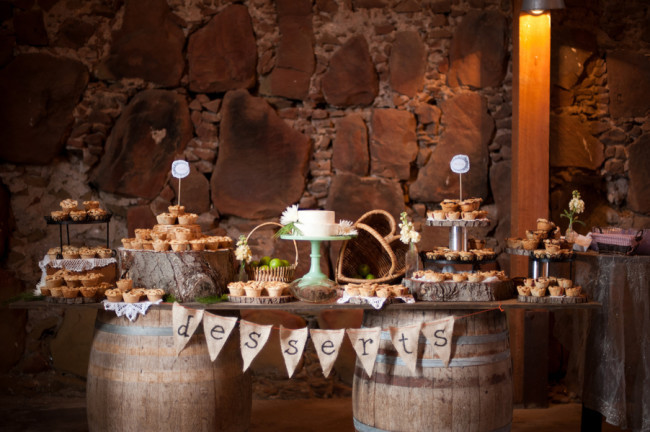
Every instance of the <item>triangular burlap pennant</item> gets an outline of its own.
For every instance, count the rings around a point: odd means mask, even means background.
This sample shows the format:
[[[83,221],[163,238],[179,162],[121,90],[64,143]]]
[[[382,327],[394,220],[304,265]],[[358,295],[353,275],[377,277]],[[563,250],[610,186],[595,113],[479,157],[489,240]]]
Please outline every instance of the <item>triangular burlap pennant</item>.
[[[326,330],[320,329],[310,329],[310,334],[319,359],[324,376],[328,377],[333,366],[338,356],[345,332],[345,329]]]
[[[353,328],[345,330],[357,354],[358,359],[360,360],[368,376],[372,376],[372,374],[379,347],[381,330],[381,327],[374,327],[370,328],[356,329]]]
[[[453,329],[455,321],[454,316],[447,317],[447,318],[430,323],[424,323],[421,330],[422,332],[433,348],[433,352],[443,361],[446,367],[449,365],[451,353]]]
[[[271,325],[260,325],[244,320],[240,320],[240,346],[243,363],[243,371],[245,372],[259,352],[260,352],[268,340],[273,326]]]
[[[215,361],[226,342],[230,334],[236,325],[238,319],[234,317],[224,317],[205,312],[203,318],[203,325],[205,337],[211,361]]]
[[[289,377],[290,379],[300,361],[307,340],[308,332],[307,327],[299,329],[290,329],[280,326],[280,341],[282,352]]]
[[[417,323],[419,324],[402,327],[389,327],[390,336],[393,344],[401,358],[412,373],[415,374],[416,372],[419,338],[421,323]]]
[[[175,302],[174,302],[172,310],[172,319],[174,346],[177,356],[179,355],[193,335],[201,321],[204,312],[203,309],[195,310],[186,308]]]

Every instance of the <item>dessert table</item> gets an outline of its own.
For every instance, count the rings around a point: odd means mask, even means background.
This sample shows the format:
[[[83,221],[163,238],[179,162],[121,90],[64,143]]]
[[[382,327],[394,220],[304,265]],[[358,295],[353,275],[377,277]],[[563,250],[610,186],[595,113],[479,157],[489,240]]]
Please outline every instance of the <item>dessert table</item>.
[[[572,332],[563,334],[573,346],[569,372],[567,379],[573,390],[582,395],[583,404],[589,417],[595,418],[595,423],[584,430],[600,430],[600,414],[604,416],[607,422],[622,428],[637,431],[650,431],[650,256],[601,255],[594,253],[578,253],[575,261],[576,283],[581,285],[593,300],[602,304],[602,308],[594,310],[589,319],[579,314],[572,314],[564,318],[573,328]],[[600,413],[595,416],[590,410]]]
[[[510,299],[501,301],[486,301],[391,303],[378,310],[367,304],[310,303],[299,301],[281,304],[215,303],[182,303],[185,308],[207,310],[220,315],[235,316],[243,309],[277,309],[296,312],[316,312],[329,309],[364,309],[364,327],[381,326],[380,348],[373,375],[369,377],[357,361],[353,389],[354,426],[359,431],[406,430],[429,430],[434,426],[446,430],[459,423],[473,430],[509,430],[512,417],[512,395],[511,362],[505,310],[530,308],[529,304]],[[159,364],[178,366],[172,353],[170,318],[173,305],[168,303],[152,305],[147,314],[131,323],[123,317],[119,318],[104,310],[101,303],[73,304],[55,304],[43,301],[13,302],[11,308],[33,308],[54,307],[99,309],[89,368],[88,393],[89,427],[93,430],[109,430],[115,426],[114,417],[105,415],[106,410],[101,401],[112,392],[120,391],[124,380],[133,385],[139,395],[147,394],[151,385],[156,386],[157,398],[151,399],[145,411],[149,415],[169,403],[161,394],[165,392],[173,396],[178,388],[184,399],[192,398],[192,376],[178,381],[172,377],[160,387],[159,379],[153,375]],[[413,374],[405,366],[390,342],[389,328],[428,322],[451,317],[460,318],[454,329],[452,345],[455,353],[448,366],[432,356],[430,344],[420,336],[417,373]],[[231,341],[225,363],[215,364],[214,381],[211,376],[207,354],[197,335],[194,348],[186,354],[194,357],[182,358],[181,368],[186,361],[199,362],[201,392],[215,392],[215,398],[223,401],[225,388],[235,384],[238,396],[233,399],[228,411],[242,417],[250,413],[250,377],[239,373],[238,337]],[[550,310],[583,309],[588,310],[600,307],[595,301],[579,304],[548,304],[543,307]],[[184,411],[187,419],[193,419],[192,413],[205,412],[205,404],[195,406],[185,400]],[[114,363],[135,366],[123,377],[108,371]],[[110,405],[110,410],[128,415],[126,402]],[[245,430],[247,423],[244,419],[229,431]],[[153,334],[164,339],[152,344],[146,341]],[[169,430],[180,430],[178,422],[169,421]],[[157,430],[165,430],[167,422],[158,422]],[[453,411],[454,416],[444,417],[440,413]]]

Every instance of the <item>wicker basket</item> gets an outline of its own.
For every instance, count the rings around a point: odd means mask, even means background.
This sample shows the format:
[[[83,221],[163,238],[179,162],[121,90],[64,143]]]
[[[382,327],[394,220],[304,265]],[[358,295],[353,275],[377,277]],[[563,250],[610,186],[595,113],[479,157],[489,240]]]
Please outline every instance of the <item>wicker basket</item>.
[[[642,241],[644,232],[631,229],[609,228],[603,229],[599,227],[593,227],[591,233],[593,240],[596,244],[599,253],[610,253],[632,255],[634,254],[640,242]]]
[[[252,280],[268,282],[276,281],[283,282],[290,282],[294,280],[295,271],[298,264],[298,248],[295,240],[293,241],[295,252],[295,262],[290,266],[285,266],[276,268],[266,269],[254,268],[249,265],[246,266],[246,271],[249,279]],[[282,227],[282,225],[276,222],[266,222],[257,226],[250,232],[246,238],[247,241],[256,230],[262,227],[272,225]]]
[[[392,216],[384,210],[373,210],[363,215],[354,225],[358,232],[357,237],[344,242],[339,253],[336,276],[336,282],[341,283],[359,283],[367,280],[355,277],[357,270],[361,264],[367,264],[370,268],[370,273],[376,276],[371,282],[382,283],[390,283],[404,276],[405,268],[405,257],[408,246],[400,241],[396,223]]]

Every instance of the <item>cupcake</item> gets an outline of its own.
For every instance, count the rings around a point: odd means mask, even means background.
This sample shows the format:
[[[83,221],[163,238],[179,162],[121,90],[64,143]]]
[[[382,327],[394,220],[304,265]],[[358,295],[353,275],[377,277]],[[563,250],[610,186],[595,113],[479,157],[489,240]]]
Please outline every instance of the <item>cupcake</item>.
[[[566,288],[565,291],[567,297],[577,297],[581,295],[581,286],[577,286],[577,285],[570,288]]]
[[[135,303],[139,302],[141,297],[141,293],[138,291],[129,291],[127,292],[122,292],[122,296],[125,303]]]
[[[83,297],[86,298],[94,298],[97,292],[97,287],[95,286],[91,286],[93,287],[84,287],[80,288],[80,292]]]
[[[45,281],[45,287],[48,288],[59,287],[63,285],[64,281],[64,280],[61,276],[57,275],[47,275]]]
[[[80,275],[80,278],[81,282],[84,287],[96,286],[100,283],[102,276],[101,274],[97,273],[89,273],[81,277]]]
[[[457,211],[448,211],[446,215],[447,220],[459,220],[461,217],[461,212]]]
[[[376,284],[361,284],[359,287],[359,293],[361,296],[368,297],[373,297],[375,293],[376,288]]]
[[[78,296],[79,292],[79,288],[75,287],[62,287],[61,290],[62,290],[62,294],[64,298],[74,298]]]
[[[176,217],[185,213],[185,207],[181,205],[173,205],[168,207],[168,209],[169,213]]]
[[[131,290],[133,287],[133,283],[132,279],[123,278],[125,279],[121,279],[116,282],[117,287],[121,292],[125,292]]]
[[[154,231],[152,230],[151,234],[151,238],[153,241],[160,240],[167,240],[167,233],[165,232],[160,232]]]
[[[551,296],[562,296],[564,293],[564,288],[563,288],[559,286],[549,286],[548,289]]]
[[[563,278],[558,278],[557,280],[558,286],[559,286],[566,289],[567,288],[571,288],[573,284],[573,283],[571,279]]]
[[[245,294],[245,283],[241,282],[230,282],[227,287],[230,293],[230,295],[235,296],[244,296]]]
[[[358,286],[354,284],[347,284],[345,288],[345,293],[349,296],[359,296],[360,294],[360,292]]]
[[[459,200],[445,199],[440,204],[441,208],[446,212],[454,212],[458,211],[459,207]]]
[[[526,296],[530,296],[531,294],[531,287],[525,286],[517,286],[517,290],[519,295]]]
[[[549,231],[555,228],[555,224],[554,223],[543,218],[539,218],[538,220],[537,218],[537,225],[536,223],[537,230]]]
[[[471,212],[475,210],[476,208],[474,201],[470,199],[471,200],[464,200],[460,202],[460,210],[463,212]]]
[[[107,217],[108,213],[107,211],[99,208],[94,208],[87,210],[88,219],[92,220],[97,221],[105,219]]]
[[[532,251],[536,249],[539,243],[539,240],[535,239],[530,239],[526,238],[528,239],[523,239],[521,242],[523,250]]]
[[[244,289],[245,293],[247,297],[252,297],[256,298],[261,296],[263,289],[264,288],[260,285],[246,285]]]
[[[62,287],[52,287],[54,288],[50,288],[50,293],[51,297],[60,298],[58,297],[63,297]]]
[[[186,213],[178,215],[178,223],[182,225],[188,225],[195,224],[198,218],[198,215],[193,213]]]
[[[152,302],[155,302],[162,299],[164,296],[164,290],[160,289],[147,289],[146,292],[147,299]]]
[[[99,257],[99,258],[106,259],[111,258],[113,253],[114,252],[110,249],[106,248],[98,248],[97,247],[96,252]]]
[[[276,284],[274,285],[267,285],[265,289],[266,289],[267,292],[269,297],[281,297],[285,289],[285,286],[280,284]]]
[[[387,298],[391,296],[391,291],[389,287],[387,286],[383,286],[379,288],[378,288],[375,293],[377,297],[383,298]]]
[[[189,242],[185,240],[172,240],[168,243],[170,243],[171,247],[174,252],[182,252],[188,250],[189,244]]]
[[[68,274],[64,276],[65,284],[68,287],[78,287],[82,286],[81,276],[74,274]]]
[[[150,240],[141,240],[143,250],[154,250],[153,246],[153,242]]]
[[[79,254],[82,259],[94,259],[96,256],[96,251],[93,249],[86,247],[81,247],[79,250]]]
[[[159,252],[164,252],[169,250],[170,248],[169,242],[165,240],[154,240],[152,243],[153,246],[153,250]]]
[[[131,249],[138,250],[144,249],[143,248],[142,240],[136,238],[132,238],[130,243]]]
[[[149,240],[151,239],[151,235],[152,229],[147,229],[139,228],[134,230],[135,238],[142,240]]]
[[[180,240],[187,241],[192,240],[194,237],[193,232],[189,228],[179,227],[174,230],[175,238],[176,240]]]
[[[122,292],[118,289],[108,289],[104,292],[106,297],[109,302],[121,302],[122,300]]]
[[[172,225],[174,224],[176,220],[176,216],[170,213],[162,213],[156,216],[156,218],[158,223],[162,225]]]
[[[61,200],[60,204],[62,211],[69,214],[72,210],[73,211],[77,210],[78,202],[75,200],[70,199],[66,199],[62,201]]]
[[[546,287],[532,287],[531,290],[532,296],[537,297],[544,297],[546,294]]]
[[[100,204],[99,201],[91,200],[87,200],[89,201],[83,201],[83,205],[86,211],[93,209],[98,209]]]
[[[75,221],[76,222],[82,222],[86,220],[87,216],[87,212],[84,210],[71,210],[69,214],[71,220]]]
[[[51,217],[53,221],[58,221],[56,222],[64,221],[69,219],[69,213],[66,212],[61,210],[57,210],[59,211],[52,211],[51,213]]]
[[[192,240],[188,243],[190,243],[191,250],[200,251],[205,249],[206,245],[206,241],[203,239],[194,239],[196,240]]]
[[[446,218],[446,212],[443,210],[434,210],[432,213],[433,219],[436,220],[445,220]]]
[[[476,211],[463,211],[462,214],[462,219],[468,221],[472,221],[476,219]]]
[[[467,275],[464,273],[454,273],[452,276],[452,280],[455,282],[463,282],[467,280]]]

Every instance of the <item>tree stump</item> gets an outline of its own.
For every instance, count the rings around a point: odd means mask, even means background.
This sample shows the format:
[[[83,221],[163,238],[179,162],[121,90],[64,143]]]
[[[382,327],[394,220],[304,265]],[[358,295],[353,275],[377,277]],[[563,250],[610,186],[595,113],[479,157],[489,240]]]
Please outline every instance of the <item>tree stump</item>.
[[[227,292],[227,284],[234,279],[235,271],[235,262],[234,255],[230,249],[223,249],[212,251],[159,252],[148,250],[126,250],[121,247],[118,251],[120,267],[120,274],[122,278],[126,277],[132,279],[135,287],[154,288],[159,288],[173,295],[178,301],[187,302],[202,297],[220,295]]]

